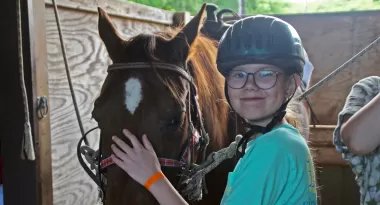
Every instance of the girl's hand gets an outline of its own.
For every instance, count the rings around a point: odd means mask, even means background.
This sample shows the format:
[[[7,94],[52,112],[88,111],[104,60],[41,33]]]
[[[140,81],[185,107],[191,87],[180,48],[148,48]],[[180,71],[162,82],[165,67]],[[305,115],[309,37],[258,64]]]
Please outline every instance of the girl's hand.
[[[161,171],[160,163],[152,146],[145,134],[142,137],[142,139],[144,146],[140,143],[134,135],[124,128],[123,132],[126,137],[131,141],[133,148],[128,145],[122,140],[115,136],[112,137],[113,141],[118,145],[118,147],[112,143],[111,148],[115,154],[111,155],[113,161],[129,175],[135,180],[142,185],[154,174]]]

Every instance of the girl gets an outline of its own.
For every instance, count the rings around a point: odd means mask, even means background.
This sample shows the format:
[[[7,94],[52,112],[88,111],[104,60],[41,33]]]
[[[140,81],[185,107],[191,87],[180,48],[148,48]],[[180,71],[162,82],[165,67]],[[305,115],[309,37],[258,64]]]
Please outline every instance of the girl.
[[[297,129],[288,123],[285,118],[287,105],[295,92],[302,76],[305,61],[304,50],[299,36],[294,28],[286,22],[274,17],[258,15],[239,20],[228,29],[220,40],[217,59],[218,70],[226,78],[225,89],[226,99],[234,110],[246,123],[248,129],[241,142],[241,153],[239,161],[233,172],[229,173],[227,186],[221,204],[241,204],[267,205],[282,204],[293,205],[297,204],[304,205],[317,204],[314,169],[309,149],[306,142]],[[131,142],[134,148],[129,146],[116,136],[112,138],[117,145],[112,145],[112,149],[115,154],[112,158],[116,164],[142,185],[150,185],[148,189],[161,205],[176,205],[187,204],[162,173],[157,157],[146,135],[142,136],[143,146],[134,135],[126,130],[122,131]]]

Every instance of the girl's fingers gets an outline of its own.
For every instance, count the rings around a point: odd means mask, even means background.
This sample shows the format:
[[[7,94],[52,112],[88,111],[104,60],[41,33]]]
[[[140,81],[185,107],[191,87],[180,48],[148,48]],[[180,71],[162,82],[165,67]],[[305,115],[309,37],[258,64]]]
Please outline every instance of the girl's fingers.
[[[133,134],[126,129],[123,129],[123,132],[126,137],[130,140],[132,144],[134,149],[139,150],[141,150],[142,146],[141,144]]]
[[[116,165],[120,167],[126,171],[126,167],[127,168],[124,161],[120,160],[118,157],[113,154],[112,153],[111,157],[113,161]]]
[[[113,136],[112,139],[125,153],[127,153],[131,154],[133,150],[132,149],[131,147],[122,140],[115,136]]]
[[[117,157],[123,160],[127,159],[128,158],[127,154],[123,152],[118,148],[117,147],[117,146],[113,144],[112,143],[111,148]]]
[[[151,151],[155,152],[154,151],[153,147],[148,138],[145,133],[142,137],[142,140],[144,144],[144,146],[147,150]]]

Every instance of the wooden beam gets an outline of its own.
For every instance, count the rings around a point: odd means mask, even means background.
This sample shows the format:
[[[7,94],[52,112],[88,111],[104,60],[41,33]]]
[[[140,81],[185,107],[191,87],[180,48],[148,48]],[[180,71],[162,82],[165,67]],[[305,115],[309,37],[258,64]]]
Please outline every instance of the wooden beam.
[[[173,17],[174,12],[169,11],[144,5],[132,2],[115,0],[99,0],[95,1],[81,0],[60,0],[57,2],[56,0],[57,7],[60,8],[72,9],[78,11],[84,11],[93,13],[97,13],[97,7],[101,7],[106,10],[109,15],[126,19],[136,20],[146,22],[157,24],[167,25],[171,25]],[[52,0],[45,0],[46,7],[52,7]]]
[[[32,99],[29,101],[36,102],[38,97],[46,97],[49,108],[49,95],[48,78],[47,57],[45,20],[45,4],[44,0],[27,0],[28,16],[28,21],[30,53],[30,65],[32,84]],[[37,183],[37,196],[38,204],[43,205],[53,205],[52,170],[51,147],[50,117],[50,113],[48,113],[43,117],[37,115],[38,109],[37,104],[38,103],[32,103],[31,115],[33,116],[33,120],[35,143],[37,177],[36,175]]]
[[[332,138],[333,140],[333,132],[336,126],[334,125],[316,125],[316,127],[310,126],[310,134],[309,138],[310,144],[317,146],[321,146],[330,147],[334,146],[333,143]]]
[[[332,140],[333,138],[333,132],[336,126],[332,125],[318,125],[314,128],[312,125],[310,128],[309,144],[313,154],[315,162],[320,165],[330,165],[349,166],[348,162],[343,159],[341,154],[336,150]]]

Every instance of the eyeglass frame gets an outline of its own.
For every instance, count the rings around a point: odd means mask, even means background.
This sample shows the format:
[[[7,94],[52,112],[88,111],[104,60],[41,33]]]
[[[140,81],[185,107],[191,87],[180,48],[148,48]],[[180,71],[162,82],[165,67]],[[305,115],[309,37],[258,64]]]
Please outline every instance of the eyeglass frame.
[[[277,71],[269,70],[259,70],[253,73],[251,72],[239,71],[247,74],[247,76],[245,82],[240,88],[235,88],[231,86],[228,82],[228,77],[230,73],[238,70],[230,70],[226,76],[226,82],[229,87],[233,89],[240,89],[244,88],[248,81],[249,75],[251,75],[252,73],[253,78],[253,82],[255,85],[257,87],[262,90],[268,90],[274,87],[276,84],[278,80],[278,76],[281,75],[286,75],[286,73]],[[257,85],[255,78],[255,74],[263,71],[268,71],[272,72],[276,74],[276,79],[273,85],[273,86],[264,89]]]

